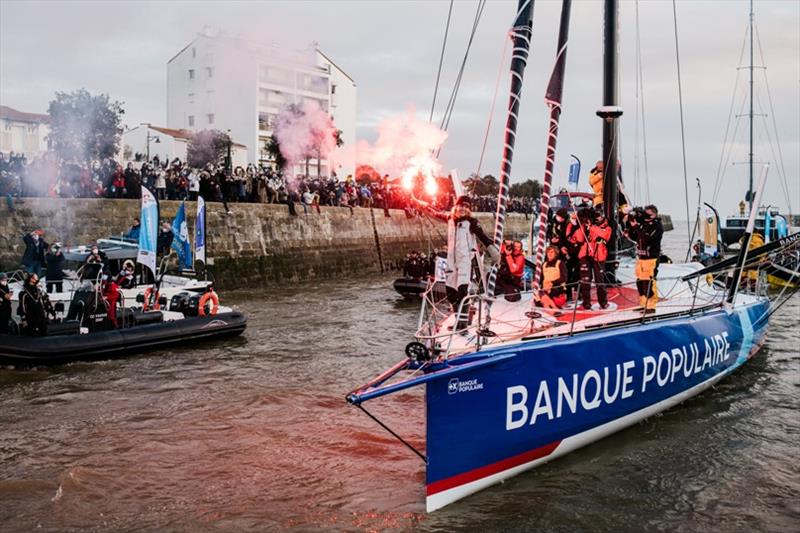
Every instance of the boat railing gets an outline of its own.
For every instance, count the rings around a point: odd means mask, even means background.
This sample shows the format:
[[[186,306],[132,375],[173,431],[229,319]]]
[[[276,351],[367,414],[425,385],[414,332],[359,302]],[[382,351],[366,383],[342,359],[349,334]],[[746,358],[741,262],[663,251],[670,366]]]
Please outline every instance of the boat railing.
[[[638,306],[638,282],[604,283],[605,289],[614,291],[618,305],[604,309],[592,309],[591,321],[583,322],[588,318],[580,309],[580,281],[564,285],[575,295],[575,300],[562,309],[545,308],[540,303],[532,304],[533,291],[520,291],[518,302],[509,302],[504,294],[492,296],[480,293],[468,294],[454,310],[447,300],[435,297],[432,282],[424,293],[415,339],[426,346],[433,357],[445,359],[514,338],[529,340],[545,339],[557,336],[572,336],[586,331],[621,326],[695,314],[722,307],[726,301],[728,279],[734,268],[730,268],[705,277],[685,282],[680,275],[656,279],[656,287],[659,300],[656,314]],[[742,279],[740,293],[766,296],[768,288],[766,273],[767,264],[762,261],[748,261]],[[490,329],[493,324],[504,324],[516,329],[514,334],[496,334]],[[503,317],[497,317],[493,310],[503,300]],[[459,336],[467,338],[467,343],[454,343]],[[515,317],[513,321],[503,319],[507,316]]]

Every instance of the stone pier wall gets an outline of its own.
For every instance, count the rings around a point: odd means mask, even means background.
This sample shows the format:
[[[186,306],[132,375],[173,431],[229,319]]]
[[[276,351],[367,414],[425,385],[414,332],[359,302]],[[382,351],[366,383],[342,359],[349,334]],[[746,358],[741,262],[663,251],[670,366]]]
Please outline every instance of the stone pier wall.
[[[446,239],[446,224],[425,217],[408,218],[402,210],[390,210],[388,218],[381,209],[355,208],[353,214],[346,208],[321,207],[321,214],[302,215],[302,206],[297,206],[299,217],[289,216],[286,205],[230,204],[231,214],[226,214],[220,203],[207,203],[207,245],[210,268],[222,288],[235,288],[288,280],[293,281],[355,273],[397,268],[406,254],[413,249],[422,250],[443,245]],[[67,246],[86,244],[100,238],[125,232],[139,212],[140,203],[133,200],[26,198],[13,213],[0,205],[0,272],[18,268],[24,248],[21,234],[37,229],[44,230],[47,243],[58,241]],[[522,214],[510,214],[507,218],[506,235],[516,238],[527,236],[529,223]],[[171,221],[180,202],[163,201],[161,205],[161,217]],[[478,214],[488,235],[493,231],[493,214]],[[195,202],[186,202],[190,231],[194,226]]]

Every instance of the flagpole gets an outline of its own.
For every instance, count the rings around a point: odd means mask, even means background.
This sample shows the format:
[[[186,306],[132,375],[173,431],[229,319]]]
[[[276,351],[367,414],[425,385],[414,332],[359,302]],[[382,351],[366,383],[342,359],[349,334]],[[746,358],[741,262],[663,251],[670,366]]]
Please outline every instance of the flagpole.
[[[550,108],[547,151],[546,152],[544,182],[542,188],[539,217],[539,229],[536,246],[536,253],[534,258],[535,268],[532,284],[533,296],[531,301],[533,307],[538,297],[540,286],[539,278],[541,274],[544,258],[544,247],[546,236],[550,194],[555,157],[562,98],[568,39],[571,4],[571,0],[563,0],[561,14],[556,62],[550,80],[545,97],[545,102]]]
[[[532,32],[533,0],[519,0],[518,9],[510,35],[513,40],[512,57],[510,69],[511,73],[511,84],[505,133],[504,147],[501,165],[498,196],[493,243],[499,249],[502,243],[505,223],[509,184],[511,172],[524,71],[527,63]],[[488,277],[486,292],[490,297],[494,295],[497,273],[497,266],[493,266]]]

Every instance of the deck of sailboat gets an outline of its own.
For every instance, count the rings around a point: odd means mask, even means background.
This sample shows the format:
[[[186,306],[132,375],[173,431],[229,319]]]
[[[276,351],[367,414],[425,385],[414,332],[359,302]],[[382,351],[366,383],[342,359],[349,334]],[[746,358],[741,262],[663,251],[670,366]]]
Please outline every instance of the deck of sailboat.
[[[594,289],[592,293],[592,310],[585,310],[579,301],[570,301],[563,309],[548,309],[531,306],[532,292],[522,293],[519,301],[511,302],[501,295],[491,303],[489,335],[478,335],[479,328],[475,319],[467,330],[453,334],[451,329],[455,321],[455,314],[451,313],[440,321],[438,327],[441,348],[449,358],[474,351],[480,338],[481,348],[530,340],[566,336],[583,332],[657,320],[717,306],[724,300],[725,292],[703,280],[690,284],[680,280],[681,276],[688,274],[703,267],[699,264],[663,265],[659,276],[658,287],[660,299],[654,313],[645,314],[639,306],[639,299],[631,264],[623,264],[617,273],[620,284],[608,288],[608,308],[599,309]],[[527,316],[532,311],[540,316],[534,318]]]

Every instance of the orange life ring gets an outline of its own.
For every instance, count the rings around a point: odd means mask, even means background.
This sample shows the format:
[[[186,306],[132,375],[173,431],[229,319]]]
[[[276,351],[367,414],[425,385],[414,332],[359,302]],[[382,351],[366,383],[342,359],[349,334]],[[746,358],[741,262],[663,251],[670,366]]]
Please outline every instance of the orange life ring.
[[[150,308],[149,302],[153,292],[153,288],[151,286],[145,290],[144,294],[143,311],[148,311]],[[160,310],[160,292],[156,290],[155,294],[155,298],[152,306],[152,310]]]
[[[198,312],[199,316],[206,316],[206,311],[205,307],[209,300],[211,300],[212,304],[209,314],[212,315],[216,315],[218,311],[219,305],[219,299],[216,293],[212,290],[207,292],[203,295],[199,301],[198,306]]]

